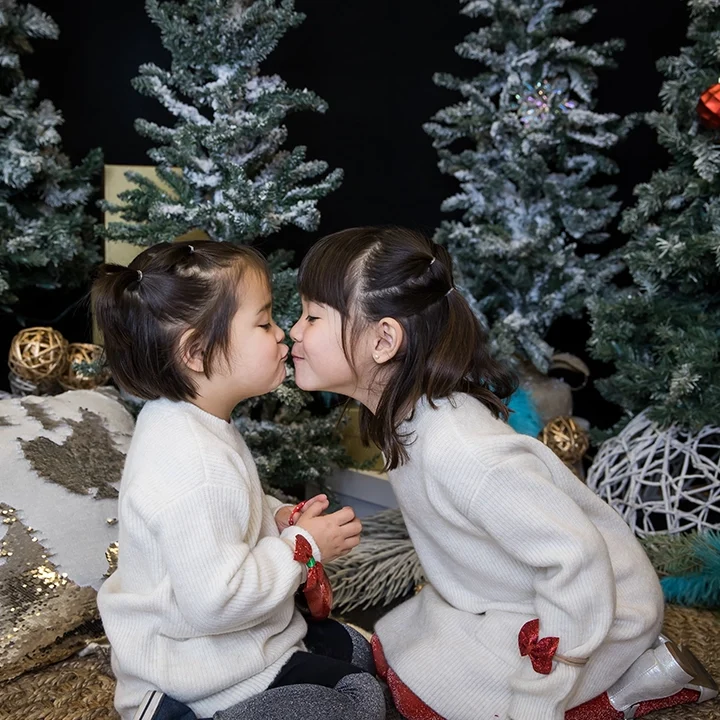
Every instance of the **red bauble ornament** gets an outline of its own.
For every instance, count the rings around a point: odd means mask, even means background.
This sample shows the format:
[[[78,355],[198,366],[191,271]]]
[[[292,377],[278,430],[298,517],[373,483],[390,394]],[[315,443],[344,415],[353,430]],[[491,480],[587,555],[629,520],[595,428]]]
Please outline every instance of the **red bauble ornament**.
[[[717,83],[704,92],[699,99],[697,107],[697,111],[701,122],[707,129],[714,130],[720,129],[720,83]]]

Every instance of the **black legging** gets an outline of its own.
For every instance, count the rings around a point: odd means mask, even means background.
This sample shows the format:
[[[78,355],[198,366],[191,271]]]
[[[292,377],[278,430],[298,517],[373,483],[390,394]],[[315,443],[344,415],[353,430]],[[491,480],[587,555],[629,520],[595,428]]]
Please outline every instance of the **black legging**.
[[[374,664],[369,668],[365,658],[359,658],[354,646],[359,644],[350,633],[355,632],[338,622],[329,619],[320,621],[309,620],[307,633],[304,642],[309,652],[299,651],[295,652],[282,668],[268,689],[298,684],[314,684],[332,688],[345,676],[365,672],[375,673]]]

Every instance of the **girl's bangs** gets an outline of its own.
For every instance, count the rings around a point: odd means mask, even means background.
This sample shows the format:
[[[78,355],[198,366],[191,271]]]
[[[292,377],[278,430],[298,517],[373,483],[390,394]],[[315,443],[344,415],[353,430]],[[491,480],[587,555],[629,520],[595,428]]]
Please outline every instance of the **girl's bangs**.
[[[306,301],[318,303],[332,307],[344,316],[347,308],[347,285],[346,281],[349,267],[354,259],[354,253],[347,246],[343,247],[344,243],[330,241],[333,236],[328,236],[314,245],[302,261],[298,274],[298,289],[301,296]]]

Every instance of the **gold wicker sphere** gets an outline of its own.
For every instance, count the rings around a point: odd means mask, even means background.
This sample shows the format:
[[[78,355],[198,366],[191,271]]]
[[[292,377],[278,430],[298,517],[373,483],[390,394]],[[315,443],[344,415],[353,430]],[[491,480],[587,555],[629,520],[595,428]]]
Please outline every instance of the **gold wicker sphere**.
[[[66,390],[85,389],[93,389],[102,385],[109,380],[110,374],[109,369],[101,366],[104,350],[102,346],[91,343],[70,343],[67,352],[68,361],[63,373],[59,378],[60,385]],[[98,373],[88,373],[77,367],[77,363],[95,364],[102,368]]]
[[[540,440],[556,453],[563,462],[572,465],[580,461],[589,448],[589,438],[587,432],[577,424],[573,418],[565,416],[555,418],[546,424],[539,436]]]
[[[51,327],[31,327],[21,331],[12,339],[8,361],[10,370],[19,377],[37,383],[42,383],[55,380],[64,371],[67,361],[67,350],[68,344],[63,335]]]

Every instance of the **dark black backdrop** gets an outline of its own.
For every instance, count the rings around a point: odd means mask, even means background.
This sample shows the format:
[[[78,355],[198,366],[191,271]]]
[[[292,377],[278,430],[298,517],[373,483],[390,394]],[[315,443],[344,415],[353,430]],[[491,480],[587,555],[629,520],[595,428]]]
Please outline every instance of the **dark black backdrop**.
[[[263,70],[278,73],[292,86],[312,88],[330,104],[327,114],[300,114],[289,119],[290,143],[308,145],[309,157],[322,159],[346,172],[342,187],[321,202],[322,224],[313,235],[289,228],[265,243],[266,250],[279,246],[296,247],[299,257],[320,234],[359,224],[395,223],[432,232],[442,218],[440,203],[457,188],[455,182],[437,172],[435,150],[420,126],[440,108],[455,101],[455,95],[431,83],[436,70],[470,75],[476,67],[456,55],[453,48],[474,26],[473,21],[458,14],[458,0],[297,0],[297,7],[308,15],[305,22],[286,36]],[[35,53],[24,61],[26,74],[40,80],[42,96],[50,98],[64,115],[64,149],[77,161],[92,147],[102,147],[108,164],[147,164],[148,142],[134,132],[133,122],[138,116],[164,123],[170,118],[156,101],[137,94],[129,84],[141,62],[168,63],[168,55],[160,43],[159,31],[147,18],[142,0],[35,0],[35,4],[52,15],[61,28],[60,41],[35,42]],[[684,39],[688,14],[683,0],[598,0],[598,15],[576,40],[590,43],[618,36],[627,40],[617,70],[604,72],[598,94],[598,111],[623,114],[656,108],[661,79],[654,62],[664,55],[676,53]],[[87,307],[76,305],[59,317],[82,293],[61,291],[50,294],[29,293],[17,308],[28,324],[53,323],[71,342],[91,339]],[[667,161],[649,130],[640,128],[615,153],[623,171],[617,179],[619,197],[626,203],[632,200],[632,188]],[[563,320],[552,329],[550,340],[559,349],[587,356],[584,347],[589,333],[587,322]],[[617,418],[617,409],[603,401],[592,386],[576,394],[576,412],[605,427]],[[0,319],[0,350],[5,353],[18,326],[13,318]],[[609,368],[590,362],[594,378],[607,374]],[[623,239],[615,233],[611,244],[619,245]],[[0,382],[8,386],[3,372]]]

